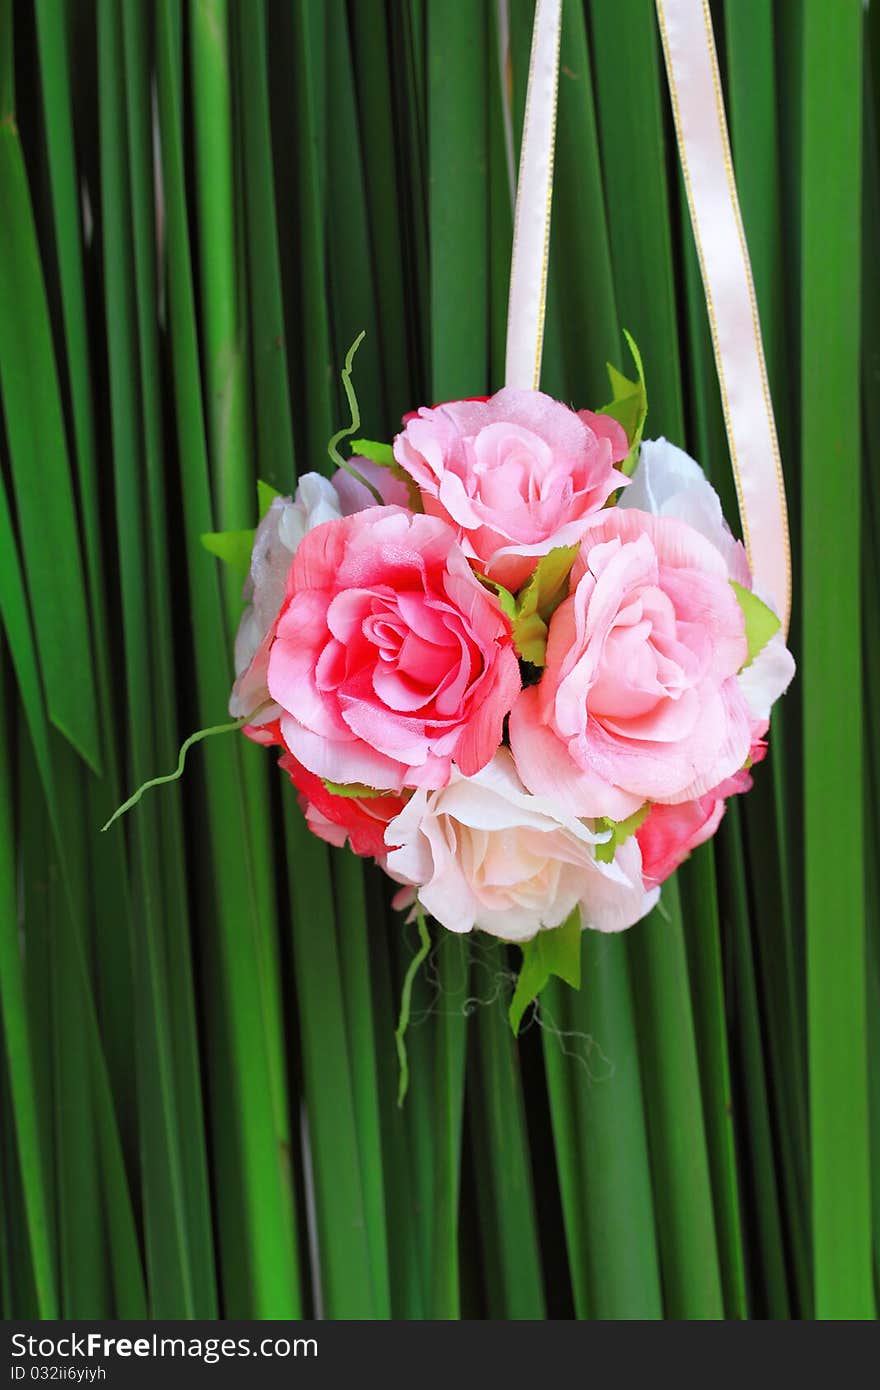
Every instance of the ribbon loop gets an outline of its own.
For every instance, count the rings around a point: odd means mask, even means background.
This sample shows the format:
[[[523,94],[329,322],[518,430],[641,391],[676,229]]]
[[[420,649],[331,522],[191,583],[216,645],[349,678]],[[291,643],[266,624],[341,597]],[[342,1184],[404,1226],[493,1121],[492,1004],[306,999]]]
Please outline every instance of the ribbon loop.
[[[736,189],[708,0],[656,0],[680,157],[705,294],[746,549],[756,589],[773,604],[787,634],[791,601],[791,559],[784,483],[752,274]]]
[[[525,389],[539,388],[546,300],[561,25],[561,0],[538,0],[535,14],[516,200],[506,345],[505,384]]]
[[[757,591],[774,605],[787,635],[791,601],[791,559],[784,483],[753,281],[736,188],[708,0],[656,0],[680,157],[705,294],[746,549]],[[537,0],[516,200],[508,316],[505,377],[507,385],[533,390],[539,387],[546,299],[561,28],[561,0]]]

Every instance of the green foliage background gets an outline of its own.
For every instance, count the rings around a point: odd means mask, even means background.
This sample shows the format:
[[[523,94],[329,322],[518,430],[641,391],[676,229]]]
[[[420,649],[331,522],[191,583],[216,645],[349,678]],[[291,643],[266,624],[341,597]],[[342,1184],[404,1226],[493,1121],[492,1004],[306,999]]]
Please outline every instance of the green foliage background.
[[[510,0],[510,67],[499,65],[496,3],[470,0],[0,0],[0,1005],[0,1311],[6,1316],[128,1317],[869,1318],[876,1314],[880,1108],[876,693],[880,686],[877,525],[880,520],[880,166],[877,147],[878,8],[850,0],[727,0],[713,8],[790,497],[796,586],[793,644],[800,666],[752,793],[664,890],[661,909],[621,938],[584,935],[581,992],[549,988],[540,1017],[514,1045],[505,1022],[515,962],[498,943],[437,938],[412,1000],[410,1099],[399,1112],[393,1031],[402,978],[418,940],[390,910],[381,877],[305,833],[292,792],[265,752],[228,736],[195,750],[183,785],[154,793],[105,837],[97,829],[136,783],[173,765],[181,738],[224,717],[239,595],[198,542],[203,531],[254,525],[258,476],[289,492],[298,471],[328,467],[325,442],[344,417],[336,369],[364,326],[356,379],[367,436],[389,438],[405,408],[501,385],[512,210],[501,84],[510,81],[514,138],[521,124],[533,4]],[[602,403],[608,357],[625,366],[624,325],[642,348],[650,397],[648,431],[688,445],[736,513],[705,310],[677,163],[651,0],[566,0],[544,387],[578,406]]]

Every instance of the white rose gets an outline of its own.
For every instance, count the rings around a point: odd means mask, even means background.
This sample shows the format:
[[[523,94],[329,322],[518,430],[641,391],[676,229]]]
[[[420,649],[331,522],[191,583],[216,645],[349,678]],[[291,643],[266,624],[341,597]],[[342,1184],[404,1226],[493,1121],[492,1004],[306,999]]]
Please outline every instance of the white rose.
[[[294,498],[276,497],[256,529],[249,576],[243,590],[247,606],[242,616],[235,641],[234,654],[236,677],[229,703],[230,715],[240,719],[260,710],[256,723],[265,723],[279,716],[278,707],[271,704],[266,682],[268,659],[268,642],[283,603],[287,578],[293,556],[305,534],[323,523],[341,518],[342,512],[337,491],[329,480],[314,472],[300,477]]]

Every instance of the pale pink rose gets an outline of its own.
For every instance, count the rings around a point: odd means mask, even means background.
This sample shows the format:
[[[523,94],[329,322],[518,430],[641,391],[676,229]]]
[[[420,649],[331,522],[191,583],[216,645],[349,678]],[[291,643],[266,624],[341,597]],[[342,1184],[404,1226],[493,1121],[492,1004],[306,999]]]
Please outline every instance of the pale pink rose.
[[[486,767],[469,779],[454,772],[451,782],[441,790],[418,790],[385,832],[390,849],[384,863],[389,876],[415,890],[421,906],[446,928],[459,933],[479,929],[506,940],[526,941],[542,930],[557,927],[578,907],[583,926],[603,931],[621,931],[639,920],[656,902],[658,893],[643,888],[641,856],[635,836],[618,848],[613,862],[603,863],[596,859],[595,844],[603,839],[580,820],[560,812],[551,800],[527,794],[517,774],[509,751],[502,747]]]
[[[643,441],[631,485],[621,499],[621,505],[685,520],[718,548],[727,562],[729,577],[747,589],[754,588],[744,546],[732,534],[724,518],[719,497],[696,461],[663,438],[653,441]],[[726,808],[725,798],[751,789],[752,774],[742,769],[700,798],[674,807],[654,806],[639,831],[647,884],[662,883],[695,848],[714,834]],[[738,675],[738,684],[750,712],[750,766],[762,761],[768,747],[764,741],[773,704],[785,692],[795,673],[795,664],[780,630]],[[757,595],[773,607],[766,594]]]
[[[510,718],[510,741],[523,782],[534,791],[557,797],[561,806],[577,815],[624,820],[648,800],[678,804],[701,796],[742,767],[750,750],[750,714],[736,677],[747,657],[744,620],[720,552],[686,523],[616,506],[595,519],[581,546],[571,574],[571,592],[553,616],[549,629],[545,672],[539,684],[522,692]]]
[[[627,479],[612,466],[627,456],[628,444],[622,427],[608,416],[573,411],[543,393],[506,387],[489,399],[451,402],[411,415],[394,443],[394,456],[419,486],[426,511],[446,519],[456,528],[464,551],[480,570],[513,592],[522,586],[542,555],[557,547],[577,544],[592,517]]]
[[[330,481],[315,472],[300,477],[294,498],[276,497],[257,527],[244,595],[247,605],[242,616],[235,641],[234,658],[236,677],[229,703],[230,714],[236,719],[258,713],[253,726],[277,718],[279,709],[272,707],[266,683],[269,651],[274,634],[274,627],[284,599],[287,576],[295,552],[304,535],[310,530],[342,515],[337,493]]]
[[[501,740],[503,722],[520,688],[520,676],[509,624],[497,600],[475,577],[450,527],[438,519],[392,507],[373,507],[312,531],[298,548],[288,577],[287,596],[269,656],[268,689],[282,709],[281,729],[286,747],[309,772],[331,781],[399,791],[404,787],[438,787],[448,782],[453,761],[466,773],[475,772],[491,758]]]
[[[620,505],[686,521],[715,546],[726,560],[730,578],[751,591],[754,586],[744,546],[731,532],[723,516],[719,497],[697,462],[680,449],[662,439],[642,442],[638,464],[628,489],[621,496]],[[739,674],[739,684],[757,727],[769,720],[771,707],[787,688],[795,674],[795,664],[780,630]],[[767,595],[756,591],[759,598],[773,608]]]

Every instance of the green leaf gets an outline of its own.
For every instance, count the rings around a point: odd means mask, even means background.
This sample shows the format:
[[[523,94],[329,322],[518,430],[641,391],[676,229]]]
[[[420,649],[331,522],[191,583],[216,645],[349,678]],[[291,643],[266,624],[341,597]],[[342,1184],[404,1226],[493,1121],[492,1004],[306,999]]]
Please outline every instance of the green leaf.
[[[373,799],[393,794],[385,790],[376,789],[361,783],[340,784],[324,779],[325,790],[336,796],[359,799]]]
[[[502,585],[484,575],[477,575],[482,583],[497,595],[503,612],[510,619],[515,647],[521,659],[537,667],[544,666],[548,625],[553,613],[568,594],[567,581],[579,547],[556,547],[540,559],[536,568],[517,597]]]
[[[415,512],[423,512],[420,490],[414,480],[395,459],[391,445],[365,439],[351,440],[352,456],[365,458],[388,470],[393,476],[408,488],[410,508]],[[350,465],[347,471],[354,472]]]
[[[536,998],[552,976],[557,976],[576,989],[580,989],[581,971],[581,918],[577,906],[559,928],[539,931],[535,938],[521,945],[523,960],[508,1015],[514,1037],[518,1033],[523,1014],[530,1003]]]
[[[239,531],[217,532],[202,533],[200,540],[205,549],[221,560],[245,579],[248,575],[255,534],[254,529]]]
[[[502,585],[482,574],[477,574],[480,581],[497,596],[502,610],[508,618],[513,626],[517,616],[517,604],[514,595]]]
[[[605,863],[612,863],[617,846],[622,844],[634,834],[645,820],[651,809],[650,803],[646,803],[624,821],[615,822],[606,818],[600,818],[596,823],[596,830],[611,830],[611,836],[609,840],[595,846],[596,859]]]
[[[353,454],[369,459],[379,465],[393,470],[396,465],[391,445],[366,439],[351,440],[351,447]]]
[[[732,580],[730,582],[744,615],[746,627],[746,637],[748,648],[748,659],[745,666],[750,664],[780,628],[780,621],[776,614],[751,591]]]
[[[622,471],[629,476],[635,470],[647,412],[647,398],[642,360],[638,347],[630,334],[623,330],[628,345],[637,369],[637,377],[635,381],[629,379],[610,363],[606,364],[613,395],[611,402],[600,409],[600,413],[608,414],[622,425],[626,432],[630,447],[627,458],[621,465]]]
[[[568,594],[568,578],[579,547],[574,546],[556,548],[543,556],[516,600],[516,611],[513,621],[513,636],[517,651],[523,659],[537,666],[544,666],[548,626],[552,614]]]
[[[275,499],[283,495],[271,485],[261,480],[257,480],[258,515],[260,520],[266,515]]]

